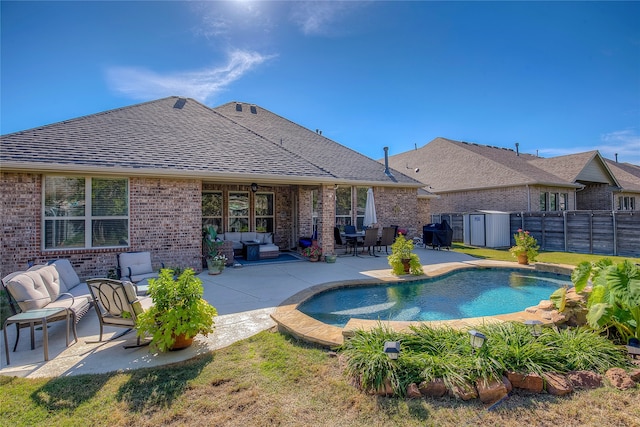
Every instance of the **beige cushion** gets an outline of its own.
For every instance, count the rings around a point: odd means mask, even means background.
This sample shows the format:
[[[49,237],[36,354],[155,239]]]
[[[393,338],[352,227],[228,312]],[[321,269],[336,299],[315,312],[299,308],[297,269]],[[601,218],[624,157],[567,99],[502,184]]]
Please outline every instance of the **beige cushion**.
[[[51,298],[42,278],[37,271],[30,271],[21,273],[14,276],[5,284],[7,288],[18,304],[21,310],[25,311],[44,307],[51,302]]]
[[[36,265],[30,268],[29,268],[28,272],[35,272],[39,275],[48,291],[51,300],[56,300],[60,294],[66,292],[66,287],[62,286],[58,272],[54,266],[50,265]]]
[[[150,252],[131,252],[127,253],[123,253],[119,254],[119,263],[121,270],[121,279],[127,279],[136,282],[145,278],[144,276],[153,272]]]
[[[54,266],[58,272],[60,279],[62,292],[66,292],[81,283],[81,282],[73,267],[68,259],[59,259],[54,261],[50,264]]]

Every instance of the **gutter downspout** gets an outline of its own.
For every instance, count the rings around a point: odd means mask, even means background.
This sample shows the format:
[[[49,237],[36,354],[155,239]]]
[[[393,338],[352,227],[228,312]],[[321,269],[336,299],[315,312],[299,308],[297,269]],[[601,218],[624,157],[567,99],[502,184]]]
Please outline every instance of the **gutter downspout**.
[[[527,183],[526,185],[527,193],[527,210],[530,211],[531,211],[531,196],[530,187]]]

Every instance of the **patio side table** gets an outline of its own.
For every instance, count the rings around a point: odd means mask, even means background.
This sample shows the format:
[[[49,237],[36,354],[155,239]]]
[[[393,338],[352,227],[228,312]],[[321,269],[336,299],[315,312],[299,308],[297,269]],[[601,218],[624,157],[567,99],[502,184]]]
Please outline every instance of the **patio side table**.
[[[259,252],[260,244],[255,242],[250,241],[246,242],[242,242],[243,248],[243,256],[246,261],[252,261],[259,260]]]
[[[17,323],[30,323],[32,350],[34,341],[34,330],[36,324],[42,324],[43,336],[44,360],[48,362],[48,337],[47,322],[54,319],[59,318],[64,315],[66,322],[66,345],[68,348],[69,342],[69,334],[70,318],[73,317],[71,310],[63,307],[56,307],[52,308],[44,308],[31,310],[16,314],[6,319],[4,323],[4,340],[7,365],[10,363],[7,330],[8,326]],[[77,341],[77,336],[74,329],[74,337],[76,343]]]

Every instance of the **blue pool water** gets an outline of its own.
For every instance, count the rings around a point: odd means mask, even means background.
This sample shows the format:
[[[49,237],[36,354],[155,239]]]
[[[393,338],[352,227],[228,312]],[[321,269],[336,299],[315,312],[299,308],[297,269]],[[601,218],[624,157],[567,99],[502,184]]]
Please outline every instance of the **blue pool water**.
[[[496,315],[521,311],[528,307],[536,305],[542,300],[549,299],[550,294],[560,287],[572,284],[568,276],[527,270],[494,268],[496,269],[474,269],[460,270],[440,277],[409,283],[402,283],[379,285],[367,285],[333,289],[316,295],[298,306],[298,310],[322,322],[340,327],[344,327],[350,318],[402,321],[421,321],[444,320]]]

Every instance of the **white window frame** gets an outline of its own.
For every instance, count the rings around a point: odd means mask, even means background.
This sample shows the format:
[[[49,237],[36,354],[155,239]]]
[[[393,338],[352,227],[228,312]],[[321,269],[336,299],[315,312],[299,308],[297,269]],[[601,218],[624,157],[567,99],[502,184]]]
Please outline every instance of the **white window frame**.
[[[130,243],[130,224],[131,226],[130,215],[131,208],[130,201],[130,180],[127,178],[119,178],[99,176],[50,175],[43,175],[41,198],[41,247],[42,251],[88,250],[91,249],[106,249],[128,247]],[[84,215],[80,216],[66,216],[62,217],[50,216],[46,216],[45,212],[46,204],[46,182],[47,178],[83,178],[85,190],[84,194],[85,200]],[[127,215],[109,216],[92,216],[92,183],[93,179],[109,179],[126,180],[127,186]],[[47,222],[62,222],[64,221],[84,221],[84,246],[63,247],[59,246],[46,248]],[[127,220],[127,245],[96,246],[92,246],[93,236],[93,220]]]

